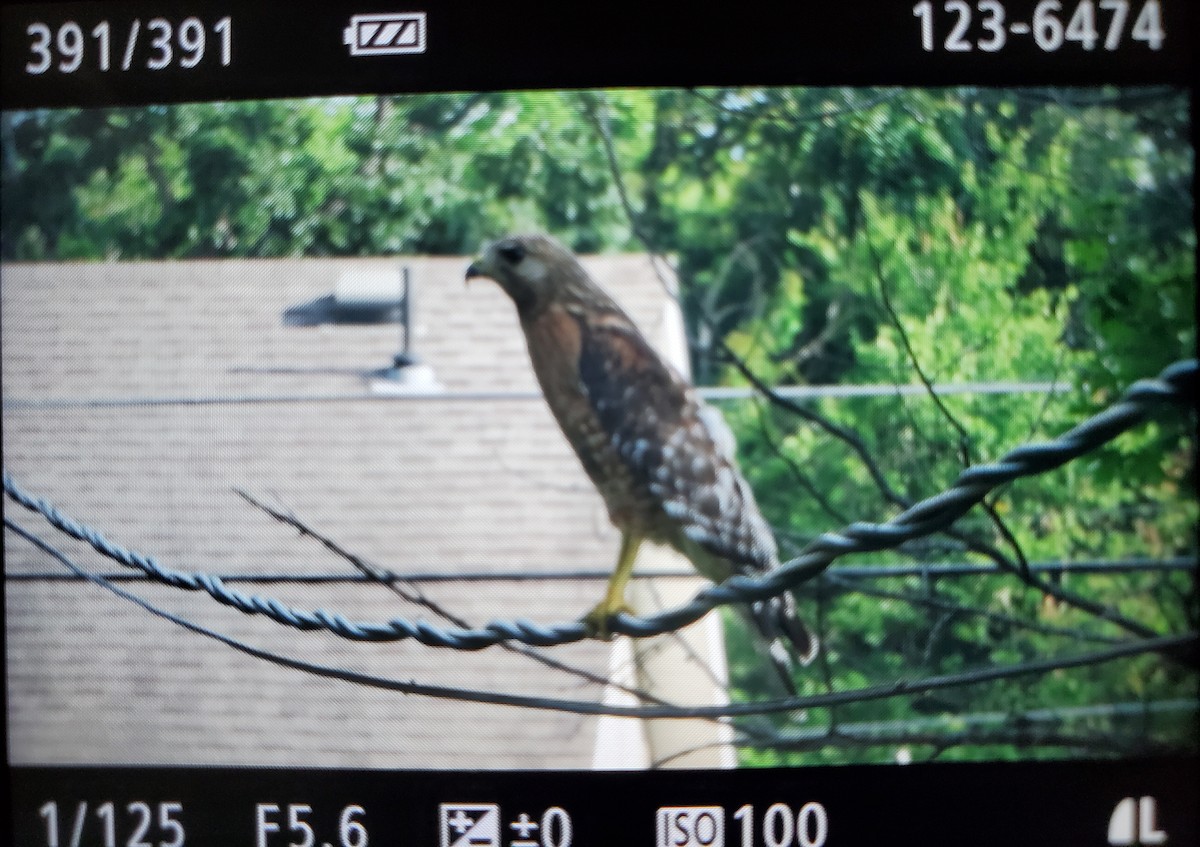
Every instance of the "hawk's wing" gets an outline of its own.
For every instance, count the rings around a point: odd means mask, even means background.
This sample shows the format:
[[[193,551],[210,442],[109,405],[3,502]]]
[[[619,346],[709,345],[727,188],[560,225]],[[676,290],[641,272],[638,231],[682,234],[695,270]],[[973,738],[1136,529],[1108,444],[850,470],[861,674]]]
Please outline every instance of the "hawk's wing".
[[[664,362],[623,313],[595,310],[575,315],[581,326],[579,373],[586,396],[609,442],[627,466],[635,481],[648,489],[685,536],[711,555],[728,561],[736,571],[769,569],[777,562],[773,535],[760,515],[751,490],[737,468],[733,456],[733,437],[719,412],[703,403],[691,386]]]

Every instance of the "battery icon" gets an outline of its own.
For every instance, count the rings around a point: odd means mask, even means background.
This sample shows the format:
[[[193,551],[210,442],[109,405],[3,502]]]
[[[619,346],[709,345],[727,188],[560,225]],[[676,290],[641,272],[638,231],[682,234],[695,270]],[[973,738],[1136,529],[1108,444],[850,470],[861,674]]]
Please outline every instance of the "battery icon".
[[[350,56],[388,55],[422,53],[426,50],[426,14],[422,12],[407,13],[367,14],[353,15],[343,34],[343,42],[349,46]]]

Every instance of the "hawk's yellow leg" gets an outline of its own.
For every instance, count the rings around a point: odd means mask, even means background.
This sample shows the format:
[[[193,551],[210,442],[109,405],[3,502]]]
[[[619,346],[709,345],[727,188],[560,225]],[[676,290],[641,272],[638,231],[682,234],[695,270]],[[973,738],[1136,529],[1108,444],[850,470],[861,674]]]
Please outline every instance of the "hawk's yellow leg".
[[[604,600],[589,612],[583,619],[591,631],[601,638],[608,639],[611,635],[608,629],[608,621],[619,612],[632,612],[624,600],[625,591],[633,570],[634,564],[642,538],[623,531],[616,569],[609,580]]]

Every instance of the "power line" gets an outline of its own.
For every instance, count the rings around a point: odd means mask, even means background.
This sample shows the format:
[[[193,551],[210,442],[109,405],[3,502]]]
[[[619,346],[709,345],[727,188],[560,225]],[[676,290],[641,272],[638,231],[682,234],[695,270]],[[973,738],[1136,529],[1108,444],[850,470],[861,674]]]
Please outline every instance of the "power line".
[[[1166,368],[1157,379],[1139,380],[1127,390],[1120,401],[1052,441],[1019,446],[994,463],[974,465],[964,470],[951,488],[910,507],[886,523],[857,522],[818,537],[795,558],[762,577],[735,575],[722,584],[705,587],[687,604],[646,618],[618,612],[608,624],[609,631],[640,638],[671,632],[697,620],[717,606],[768,599],[820,574],[842,555],[888,549],[949,527],[997,487],[1051,470],[1093,450],[1146,420],[1154,409],[1168,403],[1194,403],[1200,362],[1186,359]],[[95,530],[65,515],[49,502],[26,493],[5,471],[2,484],[9,499],[41,515],[61,532],[87,543],[103,555],[175,588],[206,592],[218,602],[305,631],[322,629],[349,640],[385,642],[411,639],[427,645],[475,651],[510,639],[535,647],[578,642],[593,635],[583,620],[540,625],[526,619],[498,620],[478,628],[439,628],[425,621],[396,618],[381,622],[358,622],[324,609],[309,610],[291,607],[275,599],[239,593],[211,574],[188,573],[163,567],[154,558],[120,547]],[[1147,639],[1157,635],[1151,628],[1107,610],[1100,615]]]
[[[969,726],[982,726],[1009,723],[1015,720],[1025,723],[1042,723],[1099,718],[1142,718],[1151,714],[1183,714],[1200,712],[1200,701],[1193,699],[1175,699],[1166,701],[1095,704],[1084,706],[1036,709],[1017,713],[999,711],[979,713],[955,714],[950,718],[954,723]],[[946,716],[909,719],[846,723],[838,723],[837,730],[863,733],[909,731],[919,731],[944,727],[947,721]],[[790,735],[778,739],[785,742]],[[810,736],[806,731],[797,735]]]
[[[1151,652],[1166,653],[1195,650],[1200,634],[1194,632],[1137,640],[1095,652],[1038,660],[1007,667],[991,667],[916,679],[902,679],[863,688],[750,703],[736,703],[714,706],[629,706],[407,682],[301,660],[259,648],[166,611],[143,599],[84,570],[48,543],[4,517],[5,526],[87,580],[157,616],[250,656],[322,678],[336,679],[378,689],[466,702],[474,702],[589,715],[607,715],[636,718],[703,718],[736,717],[776,713],[886,699],[1016,677],[1042,674],[1055,670],[1089,666]]]
[[[82,409],[182,406],[340,403],[370,401],[436,401],[457,403],[543,400],[539,391],[499,391],[413,390],[379,394],[371,391],[313,393],[271,394],[181,395],[78,398],[42,398],[34,399],[6,398],[3,402],[4,412],[16,412]],[[922,385],[872,384],[868,385],[814,385],[782,386],[774,390],[777,395],[793,400],[838,399],[908,396],[928,397],[929,389]],[[938,396],[1052,393],[1068,388],[1063,383],[1030,381],[1019,382],[967,382],[932,386]],[[750,399],[761,395],[752,387],[700,387],[698,392],[706,399],[719,402]]]
[[[1056,730],[1072,722],[1102,719],[1116,724],[1133,721],[1143,725],[1149,716],[1196,715],[1200,710],[1200,701],[1193,699],[1175,699],[1155,702],[1127,702],[1019,711],[958,714],[922,718],[838,723],[834,725],[767,734],[760,732],[737,739],[738,746],[787,750],[802,750],[849,743],[858,746],[914,746],[970,743],[1027,745],[1037,743],[1047,746],[1095,746],[1111,748],[1115,739],[1107,735],[1073,737],[1054,734]],[[703,749],[698,747],[677,752],[673,758]],[[1009,736],[998,736],[988,730],[1008,731]]]
[[[611,577],[611,568],[563,569],[544,571],[533,569],[483,571],[447,569],[406,572],[391,572],[386,581],[419,584],[453,583],[603,581]],[[843,565],[831,567],[827,574],[843,580],[871,581],[919,577],[946,578],[1000,575],[1010,573],[997,565],[983,565],[961,562],[870,566]],[[1029,570],[1034,573],[1058,575],[1074,574],[1083,575],[1194,571],[1198,565],[1192,556],[1160,559],[1143,558],[1108,560],[1051,561],[1029,563]],[[213,575],[224,583],[263,584],[349,584],[375,582],[379,580],[363,574],[340,572],[284,572],[246,573],[231,572]],[[30,571],[5,574],[5,579],[14,582],[78,582],[80,577],[58,571]],[[696,571],[689,567],[665,567],[651,571],[635,570],[633,579],[696,578]],[[139,582],[151,579],[145,574],[126,571],[110,571],[96,575],[111,582]]]

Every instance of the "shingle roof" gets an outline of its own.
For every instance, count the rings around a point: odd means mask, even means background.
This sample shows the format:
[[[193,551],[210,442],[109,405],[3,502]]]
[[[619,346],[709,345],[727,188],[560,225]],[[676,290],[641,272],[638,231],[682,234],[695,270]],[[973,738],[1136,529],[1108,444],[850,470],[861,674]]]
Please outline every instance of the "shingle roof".
[[[491,283],[462,284],[466,258],[407,258],[5,265],[2,269],[3,462],[21,485],[130,548],[155,555],[167,567],[226,574],[351,572],[349,565],[243,502],[233,491],[236,486],[286,508],[356,553],[395,572],[483,572],[610,568],[617,540],[597,497],[540,399],[511,304]],[[83,583],[10,580],[7,585],[9,744],[13,763],[202,763],[474,768],[589,767],[593,761],[596,719],[399,695],[315,678],[237,654]],[[219,606],[206,596],[135,583],[133,589],[173,612],[270,650],[404,680],[600,701],[602,688],[498,649],[455,654],[414,644],[363,645],[322,634],[296,632]],[[360,373],[387,365],[399,346],[397,326],[284,326],[283,312],[331,293],[342,273],[394,268],[409,265],[416,293],[414,347],[448,392],[444,397],[373,399]],[[517,615],[548,623],[579,616],[600,598],[601,582],[544,580],[425,583],[428,597],[474,623]],[[679,334],[677,315],[645,256],[589,257],[587,264],[657,344]],[[432,616],[376,586],[291,584],[239,587],[306,608],[322,607],[364,620]],[[5,563],[8,574],[59,570],[51,559],[6,532]],[[607,674],[609,646],[587,642],[555,649],[553,658]],[[102,572],[119,567],[47,529],[45,535],[76,560]],[[6,504],[6,512],[37,531],[45,525]],[[470,392],[519,394],[508,398],[464,396]]]

